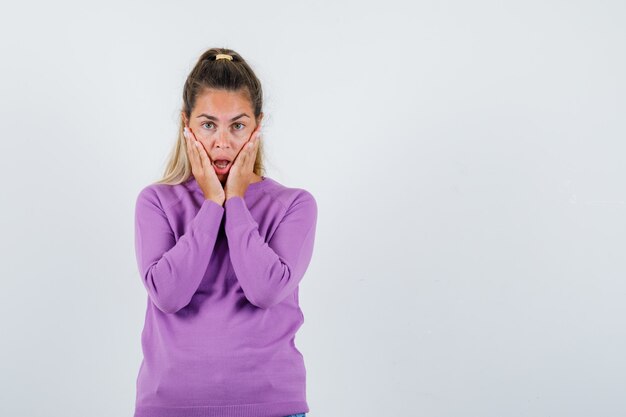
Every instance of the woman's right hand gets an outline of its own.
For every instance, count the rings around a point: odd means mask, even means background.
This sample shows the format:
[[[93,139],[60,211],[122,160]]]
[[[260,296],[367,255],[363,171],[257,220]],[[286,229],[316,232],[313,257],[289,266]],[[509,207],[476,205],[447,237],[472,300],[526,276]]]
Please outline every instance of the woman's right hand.
[[[192,168],[192,172],[206,199],[210,199],[218,204],[223,205],[225,200],[225,191],[216,173],[209,155],[200,142],[195,137],[191,129],[186,126],[184,128],[184,135],[186,139],[187,152]]]

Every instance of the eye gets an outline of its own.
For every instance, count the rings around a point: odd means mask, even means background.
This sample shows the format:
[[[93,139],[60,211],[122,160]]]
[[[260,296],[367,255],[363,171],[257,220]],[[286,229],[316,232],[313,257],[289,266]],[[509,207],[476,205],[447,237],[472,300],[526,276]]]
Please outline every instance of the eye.
[[[207,124],[211,124],[211,125],[214,123],[210,122],[205,122],[200,126],[203,126]]]
[[[241,125],[241,128],[235,130],[242,130],[245,126],[244,124],[240,123],[235,123],[235,125]]]

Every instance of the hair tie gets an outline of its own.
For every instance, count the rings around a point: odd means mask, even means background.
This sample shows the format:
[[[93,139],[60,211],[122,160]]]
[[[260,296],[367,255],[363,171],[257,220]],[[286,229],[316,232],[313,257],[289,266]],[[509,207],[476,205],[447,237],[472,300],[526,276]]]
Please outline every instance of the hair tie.
[[[233,60],[233,57],[231,55],[227,54],[218,54],[215,56],[215,60],[223,59],[227,59],[231,61]]]

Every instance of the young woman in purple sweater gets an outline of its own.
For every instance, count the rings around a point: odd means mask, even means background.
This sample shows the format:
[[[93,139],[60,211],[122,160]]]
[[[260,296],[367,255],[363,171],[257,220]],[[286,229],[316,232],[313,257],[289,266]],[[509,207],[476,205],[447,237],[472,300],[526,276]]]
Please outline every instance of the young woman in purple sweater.
[[[141,336],[143,356],[137,379],[135,417],[304,417],[309,410],[306,398],[306,371],[303,357],[295,344],[295,334],[305,320],[298,301],[299,285],[312,258],[317,218],[317,204],[311,193],[304,189],[288,187],[264,175],[260,129],[263,115],[261,83],[241,55],[229,49],[211,48],[201,56],[185,82],[179,134],[162,179],[141,189],[136,200],[135,219],[135,244],[138,267],[147,295],[145,323]]]

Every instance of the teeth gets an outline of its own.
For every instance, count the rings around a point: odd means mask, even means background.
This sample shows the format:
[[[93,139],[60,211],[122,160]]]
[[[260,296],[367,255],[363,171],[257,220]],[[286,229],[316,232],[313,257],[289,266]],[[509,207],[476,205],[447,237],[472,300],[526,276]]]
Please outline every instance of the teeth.
[[[215,165],[219,167],[220,168],[225,168],[228,164],[228,162],[215,162]]]

